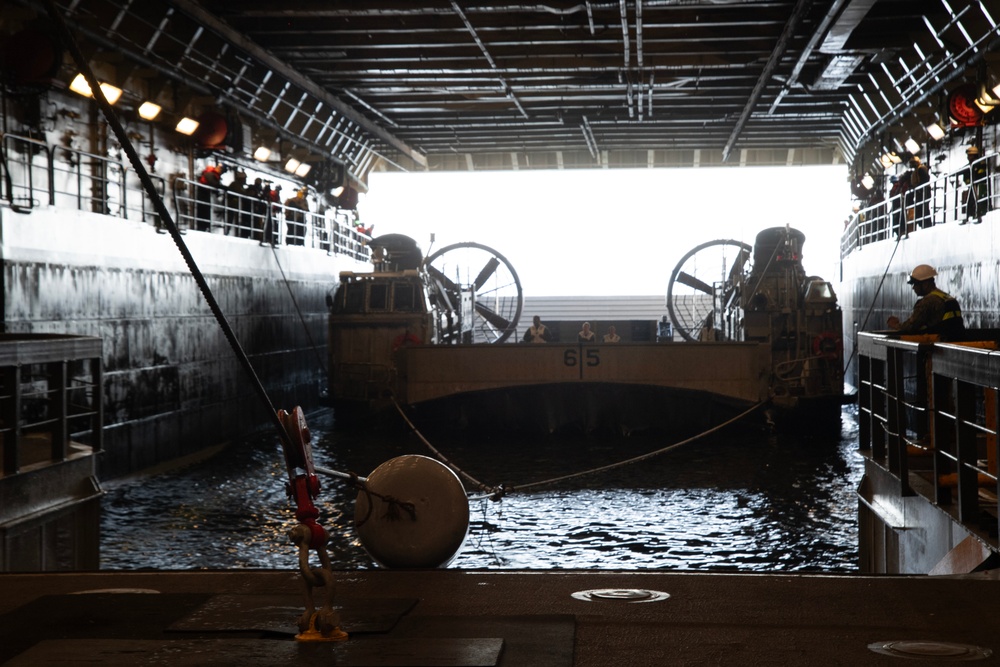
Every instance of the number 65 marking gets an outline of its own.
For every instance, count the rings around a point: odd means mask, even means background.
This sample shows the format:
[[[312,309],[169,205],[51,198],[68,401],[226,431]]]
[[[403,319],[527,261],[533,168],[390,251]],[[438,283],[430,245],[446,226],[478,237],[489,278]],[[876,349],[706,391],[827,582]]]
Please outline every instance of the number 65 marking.
[[[581,350],[577,348],[567,348],[564,352],[564,357],[563,361],[565,366],[570,367],[576,367],[580,362]],[[588,348],[584,356],[583,361],[584,365],[591,367],[595,367],[600,365],[600,351],[596,348]]]

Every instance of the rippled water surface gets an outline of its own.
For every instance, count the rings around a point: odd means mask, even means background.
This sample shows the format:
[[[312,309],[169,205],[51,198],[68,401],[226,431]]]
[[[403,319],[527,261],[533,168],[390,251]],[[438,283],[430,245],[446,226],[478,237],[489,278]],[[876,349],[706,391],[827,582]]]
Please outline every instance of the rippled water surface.
[[[689,444],[645,462],[508,496],[500,502],[473,501],[469,537],[451,568],[570,568],[854,572],[857,564],[857,489],[863,462],[856,450],[856,421],[853,411],[845,410],[839,436],[721,434]],[[277,438],[265,436],[234,444],[213,458],[170,473],[112,484],[103,503],[102,562],[103,569],[295,568],[295,555],[284,534],[295,522],[284,488],[286,475]],[[460,467],[486,484],[524,484],[615,462],[670,445],[671,439],[661,436],[568,439],[429,434],[427,438]],[[332,431],[332,415],[326,411],[309,417],[317,465],[367,476],[381,462],[402,454],[430,454],[420,440],[410,433]],[[325,478],[319,500],[321,523],[332,532],[331,553],[335,568],[370,568],[375,566],[356,539],[353,523],[355,492],[339,479]]]

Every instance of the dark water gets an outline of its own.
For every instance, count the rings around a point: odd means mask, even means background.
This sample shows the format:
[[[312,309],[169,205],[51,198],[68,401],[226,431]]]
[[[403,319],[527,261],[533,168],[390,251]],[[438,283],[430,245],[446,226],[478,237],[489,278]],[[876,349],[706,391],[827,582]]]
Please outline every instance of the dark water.
[[[853,409],[845,409],[840,436],[719,434],[632,466],[507,496],[501,502],[473,501],[469,537],[452,568],[575,568],[743,571],[855,572],[857,559],[857,489],[863,463],[856,449],[857,421]],[[295,522],[284,488],[286,476],[277,439],[269,435],[234,444],[213,459],[159,476],[114,484],[105,498],[102,528],[102,569],[295,568],[295,553],[284,534]],[[428,439],[456,464],[486,484],[526,484],[636,456],[672,444],[663,436],[567,439],[428,434]],[[333,432],[330,412],[309,417],[317,465],[367,475],[383,461],[402,454],[430,454],[418,438],[409,433]],[[376,567],[358,542],[353,526],[355,490],[336,478],[324,478],[320,497],[321,523],[332,532],[331,555],[338,570]]]

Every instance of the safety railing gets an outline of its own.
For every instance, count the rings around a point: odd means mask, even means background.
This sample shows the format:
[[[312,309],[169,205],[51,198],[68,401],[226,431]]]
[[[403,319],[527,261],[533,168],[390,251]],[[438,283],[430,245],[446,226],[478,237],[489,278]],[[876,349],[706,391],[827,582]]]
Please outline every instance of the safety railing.
[[[53,147],[35,139],[6,134],[0,137],[0,200],[16,210],[27,210],[46,205],[69,208],[149,223],[162,232],[162,224],[151,201],[135,173],[121,160],[64,147]],[[161,198],[168,202],[180,230],[216,231],[265,243],[304,246],[365,261],[370,257],[369,238],[351,225],[345,212],[336,209],[314,212],[221,187],[215,187],[182,177],[173,178],[169,193],[165,179],[155,175],[150,176]]]
[[[928,183],[908,189],[904,192],[871,203],[857,212],[848,222],[841,240],[841,256],[845,257],[858,248],[875,242],[907,235],[940,224],[978,224],[989,211],[1000,208],[1000,174],[990,167],[997,161],[997,154],[993,153],[979,158],[955,172],[933,175]]]
[[[224,234],[276,245],[302,246],[322,250],[332,254],[345,254],[362,262],[370,256],[367,242],[371,239],[351,226],[346,215],[340,215],[330,210],[320,213],[306,210],[261,196],[246,194],[178,177],[173,183],[173,202],[178,214],[178,222],[183,228],[204,231],[221,230]]]
[[[5,134],[0,142],[0,169],[2,173],[0,180],[0,198],[15,209],[28,209],[53,203],[52,179],[51,172],[52,157],[50,147],[45,143],[35,139]]]
[[[859,333],[859,447],[870,459],[892,474],[898,482],[900,496],[920,494],[997,547],[1000,510],[997,468],[1000,373],[1000,330],[969,331],[970,343],[928,343],[929,337],[906,337],[914,340],[900,340],[873,333]]]
[[[101,450],[103,433],[102,390],[102,343],[100,338],[54,335],[0,335],[0,458],[2,462],[0,477],[15,475],[28,467],[65,461],[81,446],[90,454]]]

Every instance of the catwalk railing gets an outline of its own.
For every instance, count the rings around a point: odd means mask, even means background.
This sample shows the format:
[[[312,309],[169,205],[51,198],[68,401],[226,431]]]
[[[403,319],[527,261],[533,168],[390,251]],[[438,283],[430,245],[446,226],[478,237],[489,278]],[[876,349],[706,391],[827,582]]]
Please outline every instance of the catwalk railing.
[[[990,167],[997,162],[997,153],[982,156],[955,172],[930,175],[930,181],[919,186],[907,188],[905,192],[884,198],[874,195],[867,206],[856,212],[847,223],[841,242],[841,257],[845,257],[855,250],[868,244],[913,233],[939,224],[979,224],[988,212],[1000,208],[1000,175]],[[900,179],[908,179],[910,175],[904,174]]]
[[[123,161],[66,147],[52,146],[35,139],[6,134],[0,142],[0,200],[15,210],[26,211],[43,206],[68,208],[148,223],[162,232],[161,221],[134,171]],[[320,213],[209,185],[181,176],[172,178],[169,184],[162,177],[151,175],[159,195],[164,200],[181,231],[216,232],[276,245],[297,245],[349,256],[366,262],[371,254],[366,243],[371,238],[355,229],[349,211],[331,207]]]
[[[900,496],[922,495],[997,548],[1000,511],[997,469],[998,452],[997,421],[1000,390],[1000,330],[970,330],[967,343],[934,343],[929,336],[908,336],[903,340],[872,333],[859,333],[859,445],[862,452],[898,480]]]
[[[30,335],[0,335],[0,452],[2,460],[1,478],[19,474],[22,470],[36,468],[41,464],[53,464],[67,460],[82,447],[89,453],[102,450],[103,422],[102,368],[101,363],[102,343],[100,338],[75,336],[34,334]]]

